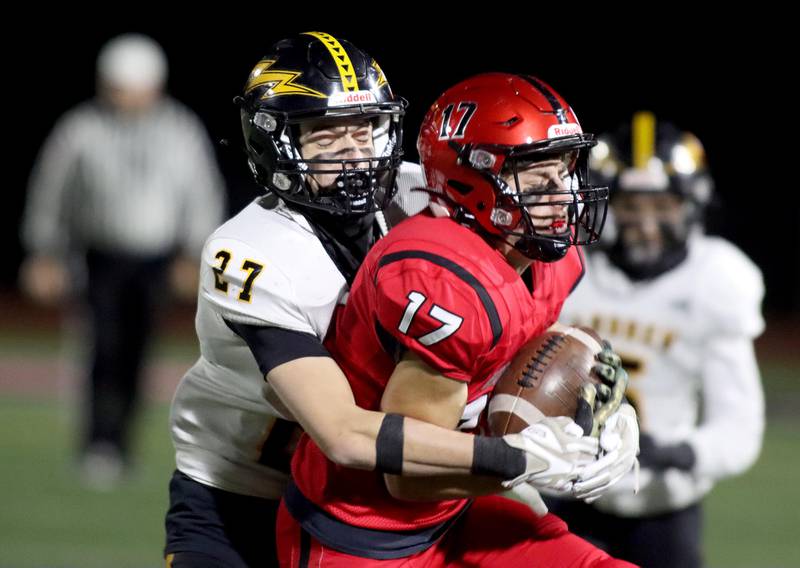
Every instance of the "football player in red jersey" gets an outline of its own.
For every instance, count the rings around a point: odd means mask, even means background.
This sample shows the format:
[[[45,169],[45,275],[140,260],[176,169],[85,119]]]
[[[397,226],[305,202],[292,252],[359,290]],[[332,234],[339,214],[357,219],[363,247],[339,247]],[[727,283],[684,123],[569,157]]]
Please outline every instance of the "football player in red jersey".
[[[386,414],[356,406],[348,380],[322,345],[337,304],[346,293],[368,249],[384,231],[378,215],[396,189],[398,198],[386,209],[387,217],[405,217],[428,197],[410,190],[423,184],[420,166],[401,161],[403,100],[395,96],[377,62],[352,44],[321,32],[309,32],[277,42],[252,70],[239,103],[248,162],[257,182],[267,191],[212,234],[204,247],[197,325],[202,355],[181,382],[172,401],[171,426],[178,464],[170,483],[170,507],[166,517],[168,566],[197,568],[222,565],[229,567],[276,565],[275,543],[270,539],[295,440],[295,418],[333,461],[344,466],[383,471],[375,444]],[[527,441],[518,433],[490,439],[408,418],[403,421],[402,472],[411,475],[467,474],[476,463],[517,492],[525,491],[529,477],[551,475],[554,468],[541,466],[546,446]],[[526,492],[533,505],[544,507],[533,488]],[[281,406],[280,399],[290,401],[291,413]]]
[[[592,135],[584,134],[570,106],[546,84],[532,77],[495,73],[473,77],[446,91],[424,118],[418,146],[427,183],[436,194],[432,211],[403,222],[369,252],[325,345],[348,377],[357,405],[387,413],[377,438],[375,471],[352,470],[330,461],[308,435],[301,440],[292,463],[292,478],[279,511],[278,530],[279,555],[283,566],[446,565],[516,566],[543,565],[610,566],[625,565],[569,532],[564,522],[552,515],[537,516],[530,508],[494,495],[504,489],[496,473],[512,459],[502,446],[483,447],[488,438],[476,435],[472,472],[461,476],[407,476],[403,453],[404,416],[449,428],[475,429],[498,375],[521,346],[556,322],[562,303],[583,275],[583,258],[575,246],[597,241],[604,220],[607,190],[586,184],[586,152],[594,143]],[[520,444],[541,450],[528,453],[525,479],[534,487],[580,498],[593,498],[632,467],[638,447],[637,417],[629,405],[622,404],[603,422],[599,442],[569,418],[547,418],[525,431]],[[624,371],[609,380],[618,384]]]

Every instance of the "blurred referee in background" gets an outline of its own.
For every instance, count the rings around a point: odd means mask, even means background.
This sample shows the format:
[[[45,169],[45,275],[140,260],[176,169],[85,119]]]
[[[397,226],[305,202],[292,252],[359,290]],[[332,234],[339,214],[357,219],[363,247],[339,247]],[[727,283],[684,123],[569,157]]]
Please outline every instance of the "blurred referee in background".
[[[19,275],[22,291],[41,305],[56,306],[73,297],[85,300],[90,337],[88,378],[80,453],[81,472],[87,485],[99,489],[113,489],[129,464],[129,436],[143,358],[157,308],[172,292],[182,299],[196,295],[197,259],[205,239],[223,218],[223,184],[206,131],[195,113],[164,93],[168,64],[162,48],[147,36],[128,34],[111,39],[100,51],[97,62],[97,96],[64,113],[45,142],[31,175],[21,237],[27,254]]]

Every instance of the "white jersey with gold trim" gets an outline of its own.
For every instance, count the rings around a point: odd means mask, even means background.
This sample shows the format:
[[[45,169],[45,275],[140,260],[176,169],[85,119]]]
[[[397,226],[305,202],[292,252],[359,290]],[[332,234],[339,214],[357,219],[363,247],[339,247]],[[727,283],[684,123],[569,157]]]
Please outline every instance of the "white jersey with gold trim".
[[[311,334],[323,340],[337,304],[346,296],[347,286],[345,279],[329,256],[305,217],[279,202],[272,208],[263,207],[260,197],[217,229],[206,241],[202,254],[196,326],[201,356],[182,379],[173,398],[170,422],[178,470],[200,483],[236,493],[267,498],[280,498],[287,480],[286,474],[263,464],[262,450],[278,418],[292,419],[283,415],[248,346],[225,322],[270,326]],[[398,198],[407,208],[410,201],[418,204],[406,214],[414,214],[428,203],[418,197],[408,198],[410,189],[423,186],[421,170],[417,164],[403,163],[398,176]]]
[[[599,253],[589,255],[586,277],[564,304],[561,319],[563,323],[591,326],[612,343],[614,350],[621,355],[631,378],[627,396],[637,408],[642,432],[648,432],[659,443],[689,442],[696,454],[696,465],[691,472],[670,469],[660,475],[642,468],[638,495],[633,494],[633,473],[595,503],[600,510],[623,516],[638,516],[680,509],[701,499],[718,479],[740,473],[753,464],[760,450],[764,424],[763,391],[751,341],[765,328],[760,309],[764,290],[761,272],[739,249],[723,239],[696,234],[689,239],[689,255],[681,265],[647,282],[634,282],[610,263],[606,255]]]

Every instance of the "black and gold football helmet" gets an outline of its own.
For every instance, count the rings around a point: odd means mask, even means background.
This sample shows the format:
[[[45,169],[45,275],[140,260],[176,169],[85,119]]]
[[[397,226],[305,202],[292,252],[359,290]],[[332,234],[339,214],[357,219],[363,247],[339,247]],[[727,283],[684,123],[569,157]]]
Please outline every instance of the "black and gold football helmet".
[[[321,32],[309,32],[277,42],[252,70],[242,94],[234,100],[239,105],[246,152],[250,168],[258,184],[279,196],[291,205],[342,214],[361,215],[381,210],[388,205],[395,191],[395,180],[402,156],[403,119],[407,102],[394,95],[384,74],[376,61],[351,43]],[[369,157],[328,156],[321,158],[305,159],[301,151],[300,134],[303,124],[309,121],[351,124],[355,121],[369,121],[373,149]],[[333,181],[325,187],[309,182],[323,177]]]

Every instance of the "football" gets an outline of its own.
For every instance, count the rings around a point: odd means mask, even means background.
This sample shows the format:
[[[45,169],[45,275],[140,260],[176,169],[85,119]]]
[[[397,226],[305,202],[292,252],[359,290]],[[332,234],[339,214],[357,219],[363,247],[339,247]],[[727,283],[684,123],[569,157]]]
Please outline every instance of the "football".
[[[602,349],[602,339],[591,328],[557,325],[530,341],[519,350],[496,384],[488,409],[489,427],[493,435],[499,436],[520,431],[547,416],[562,416],[575,417],[581,387],[588,382],[598,384],[602,381],[590,371],[596,363],[595,357]]]

